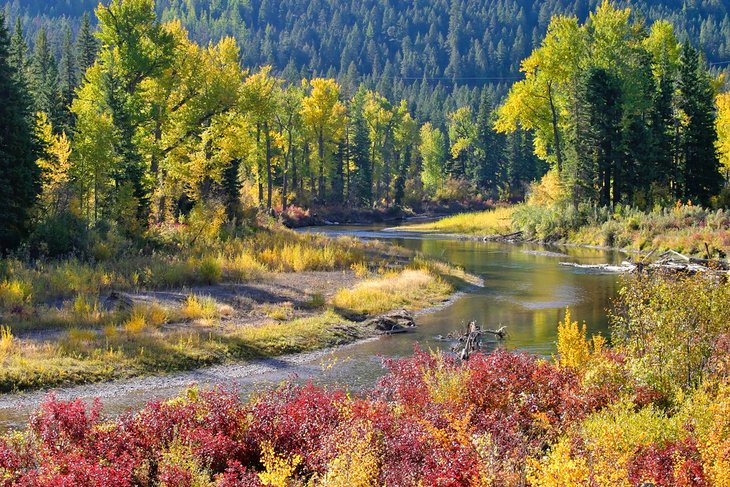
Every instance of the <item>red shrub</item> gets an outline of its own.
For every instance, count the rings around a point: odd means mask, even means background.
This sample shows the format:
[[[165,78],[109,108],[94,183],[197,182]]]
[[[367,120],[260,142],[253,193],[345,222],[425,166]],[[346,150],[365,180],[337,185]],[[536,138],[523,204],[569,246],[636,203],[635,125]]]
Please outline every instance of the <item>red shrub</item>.
[[[629,478],[634,485],[638,485],[643,482],[650,481],[658,487],[704,487],[708,485],[704,475],[700,453],[692,439],[687,439],[681,442],[673,442],[663,446],[652,445],[639,451],[629,464]]]
[[[275,451],[301,456],[304,461],[302,466],[309,472],[322,472],[326,459],[320,454],[322,438],[332,433],[340,421],[346,397],[342,391],[331,391],[309,384],[302,387],[289,385],[259,398],[251,408],[251,420],[248,432],[248,439],[258,452],[263,442],[270,442]]]

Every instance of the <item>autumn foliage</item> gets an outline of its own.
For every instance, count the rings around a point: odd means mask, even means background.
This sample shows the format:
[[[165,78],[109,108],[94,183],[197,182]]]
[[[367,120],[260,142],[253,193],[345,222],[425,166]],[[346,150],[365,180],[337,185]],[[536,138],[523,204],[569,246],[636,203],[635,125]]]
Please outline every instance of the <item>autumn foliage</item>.
[[[558,355],[553,361],[503,350],[475,355],[466,363],[446,354],[416,350],[412,357],[385,362],[388,372],[375,388],[355,394],[337,389],[286,384],[243,402],[233,389],[191,390],[176,399],[150,403],[140,411],[105,420],[100,403],[63,402],[50,395],[32,418],[27,429],[0,437],[0,485],[47,486],[85,485],[94,486],[372,486],[637,486],[648,482],[656,486],[730,486],[730,384],[719,359],[727,356],[727,347],[720,344],[708,352],[700,382],[668,388],[650,372],[655,363],[646,361],[646,350],[663,348],[676,336],[658,332],[645,336],[641,353],[626,345],[605,346],[602,337],[587,338],[585,330],[567,314],[558,329]],[[715,297],[727,286],[723,281],[689,281],[683,277],[654,275],[655,284],[632,292],[662,293],[679,284],[692,303]],[[654,299],[655,307],[624,292],[614,323],[625,340],[634,332],[618,317],[637,319],[661,312],[671,316],[668,301]],[[707,343],[723,342],[724,327],[705,327]],[[725,308],[697,306],[695,319],[699,323]],[[696,361],[683,361],[685,369]]]

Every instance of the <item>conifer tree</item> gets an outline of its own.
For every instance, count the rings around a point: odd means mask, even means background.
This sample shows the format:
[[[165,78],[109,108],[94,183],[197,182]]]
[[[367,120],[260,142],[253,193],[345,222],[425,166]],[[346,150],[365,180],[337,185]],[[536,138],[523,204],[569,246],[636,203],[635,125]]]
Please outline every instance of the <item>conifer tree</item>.
[[[40,189],[40,172],[36,162],[40,152],[38,143],[34,136],[29,110],[30,102],[27,97],[24,86],[19,82],[16,68],[10,62],[10,41],[5,22],[4,14],[0,11],[0,101],[0,177],[0,186],[3,195],[0,202],[0,254],[16,246],[27,231],[30,211],[34,204]]]
[[[58,128],[68,132],[71,128],[73,123],[70,108],[73,101],[74,93],[78,84],[77,69],[71,29],[67,23],[64,29],[61,58],[58,73],[58,83],[61,108],[59,124]]]
[[[81,25],[78,35],[76,49],[76,57],[78,66],[79,79],[83,79],[85,73],[95,62],[98,50],[98,43],[94,36],[91,28],[89,15],[88,12],[82,16]]]
[[[34,110],[37,112],[44,112],[48,117],[56,127],[59,115],[58,82],[58,71],[55,58],[50,47],[45,29],[41,29],[37,35],[29,69],[29,85],[34,101]]]
[[[352,139],[351,150],[351,156],[355,171],[355,196],[360,204],[368,206],[372,206],[372,193],[373,181],[372,166],[370,158],[370,144],[368,134],[368,127],[364,115],[364,102],[365,92],[362,88],[356,94],[352,102],[351,125],[351,135]]]
[[[20,19],[18,18],[16,21],[13,35],[10,42],[8,63],[14,68],[16,78],[25,85],[27,82],[26,75],[28,59],[27,58],[27,54],[28,48],[24,36]]]
[[[681,54],[679,84],[680,100],[679,104],[687,121],[683,129],[680,144],[680,153],[683,159],[683,197],[704,204],[708,204],[711,196],[717,195],[721,182],[719,159],[716,149],[717,135],[715,124],[714,90],[708,74],[702,65],[700,53],[688,43],[684,43]]]

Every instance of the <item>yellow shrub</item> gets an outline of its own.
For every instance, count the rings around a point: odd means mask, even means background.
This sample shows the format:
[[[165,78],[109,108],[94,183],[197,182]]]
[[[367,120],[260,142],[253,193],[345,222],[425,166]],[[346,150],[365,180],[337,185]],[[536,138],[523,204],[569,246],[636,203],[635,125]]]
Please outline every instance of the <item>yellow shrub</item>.
[[[561,439],[552,449],[549,455],[541,461],[534,459],[528,460],[528,471],[527,478],[530,485],[534,487],[581,487],[589,485],[589,477],[590,471],[585,460],[581,457],[573,458],[570,453],[570,442],[566,439]]]
[[[240,282],[254,280],[262,278],[266,272],[265,266],[259,262],[248,252],[243,252],[229,258],[224,258],[223,271],[227,279]]]
[[[581,368],[587,363],[590,357],[589,345],[586,336],[586,326],[585,322],[580,328],[577,321],[572,321],[571,316],[570,309],[566,307],[566,312],[564,320],[558,323],[558,342],[557,346],[559,357],[559,364],[563,367]]]
[[[351,270],[355,272],[356,277],[360,278],[364,278],[365,277],[369,274],[369,270],[366,264],[362,262],[356,262],[358,263],[353,263],[351,266]]]
[[[327,487],[369,487],[377,484],[381,460],[378,449],[374,446],[374,435],[372,429],[368,428],[365,432],[353,431],[352,438],[338,448],[339,454],[329,463],[325,476],[320,484]]]
[[[560,177],[557,171],[551,170],[538,182],[532,184],[530,188],[530,193],[528,201],[530,205],[541,206],[552,206],[566,200],[568,193],[560,181]]]
[[[159,303],[154,302],[148,306],[146,310],[146,315],[147,321],[150,326],[157,327],[162,325],[168,322],[169,318],[169,314],[167,309],[160,305]]]
[[[285,321],[291,319],[293,316],[294,311],[293,308],[292,303],[289,302],[276,305],[265,305],[263,309],[267,316],[275,320],[280,321]]]
[[[462,403],[465,396],[465,388],[469,374],[468,370],[464,368],[460,368],[456,369],[444,367],[442,357],[438,355],[439,365],[426,371],[424,375],[424,381],[428,389],[431,399],[438,404],[458,404]]]
[[[16,279],[11,279],[0,283],[0,309],[10,310],[14,308],[21,307],[31,301],[32,297],[32,284]]]
[[[270,443],[262,444],[261,461],[265,469],[264,472],[259,473],[259,478],[264,485],[275,487],[287,487],[290,483],[298,466],[302,460],[299,455],[295,455],[288,457],[278,456]]]
[[[169,467],[180,469],[184,471],[188,474],[189,481],[186,485],[192,487],[207,487],[211,486],[211,472],[201,464],[196,458],[190,446],[184,444],[179,439],[175,439],[168,449],[163,452],[160,468],[162,471]],[[163,482],[161,487],[177,487],[178,484],[171,484]]]
[[[514,210],[511,206],[507,208],[498,208],[481,212],[463,213],[441,219],[437,221],[405,226],[401,229],[408,231],[427,231],[466,234],[476,234],[481,235],[509,233],[511,230],[512,215]]]
[[[427,305],[431,300],[442,298],[450,293],[451,288],[448,284],[424,270],[405,270],[399,273],[393,272],[386,272],[381,278],[364,281],[353,288],[340,290],[333,298],[333,304],[342,309],[364,314],[372,314],[385,312],[398,307]]]
[[[84,294],[78,294],[74,299],[72,303],[72,310],[75,317],[85,319],[94,317],[98,312],[98,303],[96,299]]]

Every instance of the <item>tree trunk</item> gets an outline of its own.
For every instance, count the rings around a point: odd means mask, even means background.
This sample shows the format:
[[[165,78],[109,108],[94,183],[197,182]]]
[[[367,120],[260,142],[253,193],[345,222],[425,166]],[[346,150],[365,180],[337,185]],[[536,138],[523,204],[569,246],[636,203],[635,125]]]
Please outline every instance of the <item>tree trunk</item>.
[[[264,198],[263,190],[263,186],[261,177],[262,171],[262,167],[260,155],[260,137],[261,127],[259,123],[257,123],[256,128],[256,149],[257,171],[258,198],[258,206],[262,206]]]
[[[264,126],[266,145],[266,160],[267,182],[267,208],[269,211],[272,207],[272,200],[273,184],[272,177],[271,154],[271,139],[268,124],[268,122],[264,122],[263,126]]]
[[[324,202],[324,137],[323,130],[320,130],[318,142],[319,169],[318,192],[318,198],[320,203]]]
[[[558,117],[552,94],[552,84],[548,82],[548,99],[551,112],[555,149],[558,172],[560,174],[562,171],[563,164],[561,142],[558,124]]]

